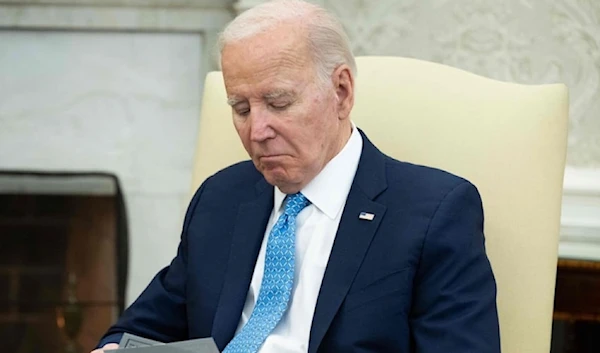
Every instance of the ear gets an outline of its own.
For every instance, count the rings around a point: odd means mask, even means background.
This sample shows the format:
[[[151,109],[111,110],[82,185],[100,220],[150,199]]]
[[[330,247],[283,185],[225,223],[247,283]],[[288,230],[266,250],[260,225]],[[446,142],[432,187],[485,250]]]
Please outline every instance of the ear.
[[[351,70],[349,66],[345,64],[343,64],[334,70],[332,78],[333,83],[337,100],[338,118],[341,120],[347,119],[349,116],[354,104],[354,78]]]

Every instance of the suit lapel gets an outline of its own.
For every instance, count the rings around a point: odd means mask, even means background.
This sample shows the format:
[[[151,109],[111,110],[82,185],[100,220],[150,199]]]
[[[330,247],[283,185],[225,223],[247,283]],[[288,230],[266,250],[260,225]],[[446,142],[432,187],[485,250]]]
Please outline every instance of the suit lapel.
[[[361,131],[363,142],[363,148],[358,169],[343,212],[320,290],[313,318],[309,342],[308,353],[315,353],[346,296],[352,284],[372,240],[386,211],[385,206],[372,200],[387,188],[385,176],[385,156],[375,148]],[[374,218],[370,221],[359,217],[362,212],[374,214]]]
[[[212,335],[221,351],[233,337],[237,328],[245,302],[258,255],[270,214],[273,207],[273,189],[263,179],[257,185],[258,198],[249,202],[240,205],[235,220],[235,226],[231,241],[231,248],[224,283],[213,323]]]

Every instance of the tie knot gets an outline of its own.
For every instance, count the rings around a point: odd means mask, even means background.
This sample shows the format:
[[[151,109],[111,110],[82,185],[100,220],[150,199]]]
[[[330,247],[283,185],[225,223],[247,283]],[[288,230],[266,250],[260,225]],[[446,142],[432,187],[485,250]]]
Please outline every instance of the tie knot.
[[[311,203],[302,193],[299,192],[295,194],[288,195],[284,213],[290,216],[295,217],[306,207]]]

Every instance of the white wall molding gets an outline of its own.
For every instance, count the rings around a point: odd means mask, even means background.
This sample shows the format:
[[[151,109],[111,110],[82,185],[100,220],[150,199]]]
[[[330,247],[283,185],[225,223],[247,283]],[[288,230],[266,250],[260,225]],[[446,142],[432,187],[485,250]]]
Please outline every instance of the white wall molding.
[[[0,4],[23,5],[56,5],[79,6],[116,6],[139,7],[166,7],[173,8],[177,7],[190,8],[225,8],[231,6],[234,0],[0,0]]]
[[[212,8],[157,6],[143,6],[137,7],[84,5],[16,4],[6,4],[0,3],[0,28],[70,29],[77,30],[85,29],[94,30],[118,30],[187,31],[202,32],[222,29],[226,23],[232,19],[233,15],[229,7]]]
[[[204,72],[218,69],[217,56],[215,52],[215,46],[218,34],[233,17],[232,0],[198,0],[194,1],[174,0],[85,0],[81,1],[65,0],[40,0],[34,1],[0,0],[0,29],[20,30],[60,30],[83,31],[123,31],[146,32],[192,32],[201,36],[206,49],[203,53],[202,66]]]
[[[600,169],[582,169],[567,167],[565,174],[561,223],[561,235],[559,247],[559,257],[564,258],[586,259],[600,261]]]
[[[233,6],[237,14],[239,14],[255,6],[265,2],[267,0],[237,0]]]

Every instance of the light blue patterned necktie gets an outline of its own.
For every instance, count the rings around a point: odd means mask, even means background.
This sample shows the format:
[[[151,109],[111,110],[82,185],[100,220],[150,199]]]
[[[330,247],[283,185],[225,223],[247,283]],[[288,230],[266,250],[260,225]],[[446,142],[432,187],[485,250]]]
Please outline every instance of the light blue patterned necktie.
[[[290,299],[294,281],[295,239],[296,217],[310,202],[300,193],[288,195],[284,212],[278,219],[271,231],[268,239],[265,260],[264,273],[257,301],[248,321],[241,330],[226,347],[223,353],[256,353],[276,326],[286,310]]]

